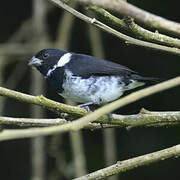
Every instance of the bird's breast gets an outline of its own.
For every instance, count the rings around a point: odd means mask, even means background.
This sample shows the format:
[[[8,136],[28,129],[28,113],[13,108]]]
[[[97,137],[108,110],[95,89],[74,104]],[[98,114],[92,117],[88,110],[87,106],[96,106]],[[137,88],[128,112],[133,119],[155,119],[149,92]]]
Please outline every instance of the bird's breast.
[[[66,69],[62,87],[63,91],[59,94],[63,96],[65,98],[70,99],[75,102],[85,103],[88,102],[93,102],[96,104],[106,103],[112,101],[116,99],[122,95],[124,90],[123,89],[125,85],[122,81],[121,77],[113,76],[92,76],[86,79],[82,78],[79,76],[73,76],[72,72]]]

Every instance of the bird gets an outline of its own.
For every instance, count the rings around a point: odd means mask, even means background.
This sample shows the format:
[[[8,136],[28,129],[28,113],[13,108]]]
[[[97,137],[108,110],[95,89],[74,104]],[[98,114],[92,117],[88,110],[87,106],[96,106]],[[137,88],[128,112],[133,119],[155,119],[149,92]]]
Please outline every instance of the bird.
[[[52,88],[60,95],[64,98],[80,104],[80,107],[92,105],[102,105],[113,101],[121,97],[125,92],[136,88],[142,86],[149,84],[154,84],[159,82],[159,78],[148,77],[144,77],[140,75],[136,72],[122,65],[106,60],[92,56],[88,55],[75,53],[62,50],[54,48],[48,48],[40,51],[34,56],[29,60],[28,65],[33,66],[43,75],[48,82],[49,86]]]

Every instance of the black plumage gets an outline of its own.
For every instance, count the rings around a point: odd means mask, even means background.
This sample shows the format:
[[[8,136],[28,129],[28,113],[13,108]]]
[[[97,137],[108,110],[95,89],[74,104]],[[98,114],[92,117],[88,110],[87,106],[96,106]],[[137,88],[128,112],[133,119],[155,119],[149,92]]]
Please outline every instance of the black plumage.
[[[143,85],[147,83],[154,83],[158,82],[158,78],[144,77],[140,76],[134,71],[126,67],[119,64],[91,56],[80,54],[72,53],[52,48],[42,50],[38,53],[30,60],[29,64],[34,66],[45,76],[49,83],[59,94],[76,102],[87,103],[91,102],[95,104],[103,104],[114,100],[118,98],[126,91]]]
[[[84,77],[82,78],[87,78],[93,75],[100,76],[113,75],[117,75],[122,76],[129,75],[136,72],[126,67],[119,64],[108,61],[98,58],[82,54],[77,54],[73,53],[72,55],[71,62],[66,66],[72,71],[74,75]]]

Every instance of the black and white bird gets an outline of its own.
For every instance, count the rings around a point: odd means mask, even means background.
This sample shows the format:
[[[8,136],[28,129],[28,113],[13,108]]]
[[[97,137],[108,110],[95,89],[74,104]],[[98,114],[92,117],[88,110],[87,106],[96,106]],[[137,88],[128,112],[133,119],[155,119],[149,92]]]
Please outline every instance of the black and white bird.
[[[57,93],[65,98],[73,101],[79,103],[84,103],[84,105],[98,104],[98,105],[107,103],[115,100],[122,96],[124,92],[146,84],[153,84],[157,82],[159,78],[144,77],[140,76],[134,71],[126,67],[116,63],[105,60],[95,57],[87,55],[68,52],[53,48],[50,48],[42,50],[32,57],[28,64],[36,67],[44,76],[47,80],[50,86],[55,89]]]

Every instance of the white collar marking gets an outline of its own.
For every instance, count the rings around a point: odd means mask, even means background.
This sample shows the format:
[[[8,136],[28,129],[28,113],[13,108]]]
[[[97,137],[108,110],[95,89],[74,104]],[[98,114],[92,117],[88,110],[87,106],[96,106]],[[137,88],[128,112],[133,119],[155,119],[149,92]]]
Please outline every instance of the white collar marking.
[[[72,54],[71,53],[67,53],[63,55],[59,60],[57,64],[57,67],[62,67],[66,65],[71,59]]]
[[[50,70],[48,71],[46,77],[49,77],[54,70],[58,67],[63,67],[64,66],[69,62],[70,62],[72,54],[71,53],[67,53],[65,54],[58,60],[57,65],[56,63],[52,69],[48,69]]]
[[[49,77],[53,71],[57,68],[57,64],[56,66],[55,64],[53,68],[48,70],[46,77]]]

